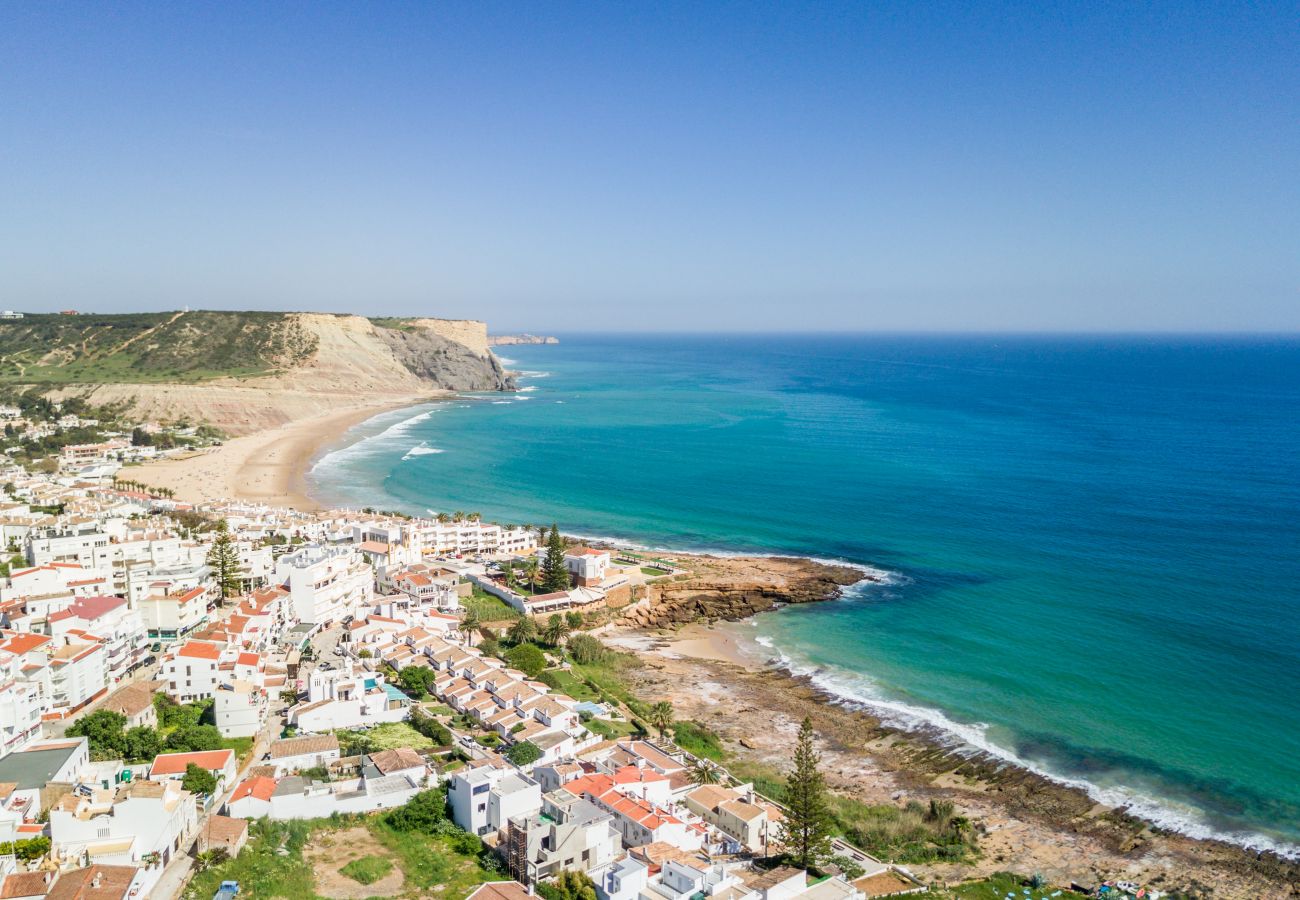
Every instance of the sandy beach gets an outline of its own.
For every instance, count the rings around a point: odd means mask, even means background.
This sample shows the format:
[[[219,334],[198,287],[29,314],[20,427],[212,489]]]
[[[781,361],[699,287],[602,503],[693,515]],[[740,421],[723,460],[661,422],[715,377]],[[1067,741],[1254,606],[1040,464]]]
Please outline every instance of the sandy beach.
[[[800,720],[809,714],[821,739],[824,772],[832,790],[875,804],[947,798],[982,825],[981,857],[972,863],[911,866],[924,880],[953,883],[1006,870],[1042,874],[1055,883],[1098,883],[1105,878],[1129,878],[1160,889],[1193,890],[1215,898],[1282,898],[1300,893],[1300,867],[1275,857],[1259,855],[1233,845],[1160,831],[1119,811],[1096,804],[1083,792],[1002,763],[959,750],[937,734],[903,732],[885,725],[869,712],[843,705],[810,684],[773,666],[762,648],[745,640],[737,623],[689,625],[674,631],[607,629],[601,636],[608,644],[633,652],[645,663],[630,676],[638,695],[649,701],[670,700],[678,720],[697,720],[722,738],[730,758],[784,772]]]
[[[385,398],[374,403],[332,411],[229,440],[217,448],[122,470],[122,477],[175,491],[177,499],[195,504],[231,499],[311,511],[322,508],[306,491],[306,476],[314,459],[323,448],[342,437],[350,428],[385,411],[443,398],[448,394],[427,394]]]

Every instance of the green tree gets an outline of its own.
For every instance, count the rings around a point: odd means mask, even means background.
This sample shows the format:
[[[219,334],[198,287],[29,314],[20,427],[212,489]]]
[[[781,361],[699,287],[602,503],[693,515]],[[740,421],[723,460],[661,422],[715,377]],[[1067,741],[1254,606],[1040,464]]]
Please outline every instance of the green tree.
[[[213,571],[213,576],[221,591],[223,598],[238,595],[240,587],[239,560],[238,549],[229,531],[228,525],[225,519],[220,519],[215,526],[216,536],[206,558],[206,563]]]
[[[542,896],[543,900],[596,900],[597,895],[594,883],[585,873],[575,870],[563,870],[554,877],[553,882],[541,882],[536,885],[537,892]]]
[[[512,624],[507,633],[508,640],[515,645],[530,642],[536,638],[537,634],[536,624],[531,617],[523,616]]]
[[[535,593],[541,574],[541,567],[539,561],[535,555],[528,558],[523,564],[525,580],[529,585],[531,591]]]
[[[224,848],[214,848],[196,854],[194,866],[196,872],[202,872],[214,867],[219,866],[226,862],[229,858],[229,852]]]
[[[674,719],[674,711],[671,703],[667,701],[658,701],[648,710],[647,721],[659,731],[661,739],[665,736]]]
[[[192,752],[209,751],[221,749],[222,741],[220,733],[214,725],[188,725],[179,727],[168,736],[165,743],[167,750],[173,752]]]
[[[517,766],[525,766],[537,761],[543,755],[541,750],[536,745],[529,741],[522,741],[513,745],[506,751],[505,756],[511,763]]]
[[[571,631],[575,631],[581,629],[584,623],[583,617],[581,613],[575,610],[569,610],[565,615],[567,623]]]
[[[546,624],[542,631],[542,637],[545,643],[552,647],[559,647],[569,633],[569,626],[563,617],[558,614],[552,614],[548,619]]]
[[[794,752],[793,769],[788,779],[783,799],[786,806],[786,815],[780,827],[781,840],[794,863],[805,869],[813,867],[829,856],[832,824],[832,817],[828,804],[824,779],[819,769],[820,757],[814,746],[814,734],[810,718],[805,718],[801,725]]]
[[[422,699],[429,691],[436,679],[436,675],[433,670],[424,666],[409,666],[400,672],[398,680],[403,690],[414,699]]]
[[[182,779],[182,787],[194,794],[210,795],[215,793],[217,786],[217,779],[211,772],[192,763],[186,765],[185,773]]]
[[[546,553],[542,567],[542,580],[544,589],[548,592],[568,591],[570,585],[569,576],[564,560],[564,545],[558,529],[558,525],[553,524],[547,540],[547,546]]]
[[[67,729],[66,734],[70,736],[83,736],[88,738],[92,758],[98,760],[117,759],[127,755],[127,744],[125,731],[126,717],[118,712],[100,709],[75,722]]]
[[[532,643],[523,643],[511,648],[506,654],[506,659],[509,664],[531,678],[536,678],[545,668],[547,663],[545,655],[542,650]]]
[[[609,652],[598,638],[588,634],[577,634],[570,638],[567,644],[567,651],[573,661],[581,665],[591,665],[603,663],[608,657]]]
[[[394,809],[385,816],[386,823],[397,831],[412,832],[434,833],[439,824],[446,820],[446,804],[444,792],[440,787],[418,793],[402,806]]]
[[[480,615],[476,609],[470,608],[466,609],[460,623],[460,629],[467,639],[471,637],[480,627],[482,623]]]
[[[137,726],[125,731],[125,755],[128,760],[151,760],[162,752],[162,740],[157,731],[146,726]]]

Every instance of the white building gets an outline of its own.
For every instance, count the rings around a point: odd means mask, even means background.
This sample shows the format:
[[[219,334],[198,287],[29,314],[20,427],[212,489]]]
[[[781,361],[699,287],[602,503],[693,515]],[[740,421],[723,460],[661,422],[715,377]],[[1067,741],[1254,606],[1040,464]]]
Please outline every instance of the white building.
[[[288,715],[289,723],[305,732],[323,732],[405,720],[409,717],[410,699],[401,691],[385,682],[382,675],[363,671],[355,672],[349,660],[339,669],[324,670],[319,668],[312,671],[308,678],[306,701],[291,708]]]
[[[225,647],[208,641],[190,640],[168,652],[161,663],[159,677],[164,683],[164,692],[178,702],[185,703],[213,697],[223,679],[220,669],[220,664]]]
[[[147,654],[148,644],[144,623],[136,610],[131,609],[124,597],[94,596],[76,599],[65,609],[50,615],[48,621],[50,635],[57,637],[68,636],[79,632],[97,637],[104,645],[106,675],[110,684],[115,684],[141,663]]]
[[[171,591],[167,586],[160,586],[160,591],[142,596],[138,600],[138,607],[145,624],[148,637],[153,640],[170,641],[182,638],[197,628],[207,620],[209,602],[214,596],[209,586],[197,586],[179,591]]]
[[[54,650],[49,661],[51,688],[50,711],[66,716],[75,712],[105,693],[107,689],[105,648],[102,644],[68,643]]]
[[[50,858],[62,867],[75,868],[92,858],[99,864],[138,866],[146,870],[149,888],[154,884],[172,858],[184,852],[184,848],[197,829],[197,810],[193,797],[176,782],[163,783],[139,780],[108,789],[91,789],[88,796],[78,791],[63,797],[49,812]],[[148,888],[140,896],[148,896]]]
[[[276,564],[276,579],[288,588],[294,616],[298,621],[324,626],[340,620],[355,609],[370,604],[374,593],[374,572],[354,549],[347,547],[327,547],[312,545],[280,557]]]
[[[266,765],[274,766],[277,777],[298,772],[304,769],[326,767],[340,759],[340,747],[337,737],[330,735],[306,735],[279,740],[272,743],[267,754]]]
[[[579,547],[571,549],[565,553],[564,560],[566,568],[575,585],[581,587],[599,587],[605,579],[611,560],[610,551]]]

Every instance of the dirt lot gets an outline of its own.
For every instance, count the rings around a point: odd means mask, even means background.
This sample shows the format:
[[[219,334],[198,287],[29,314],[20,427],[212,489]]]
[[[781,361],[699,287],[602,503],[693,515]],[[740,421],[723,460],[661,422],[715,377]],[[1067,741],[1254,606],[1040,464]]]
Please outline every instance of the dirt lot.
[[[317,893],[332,900],[365,900],[365,898],[398,896],[402,894],[405,878],[396,858],[363,827],[355,827],[335,832],[321,832],[304,851],[304,857],[313,867]],[[339,869],[355,859],[372,855],[390,859],[394,864],[393,870],[383,878],[369,885],[363,885],[340,873]]]

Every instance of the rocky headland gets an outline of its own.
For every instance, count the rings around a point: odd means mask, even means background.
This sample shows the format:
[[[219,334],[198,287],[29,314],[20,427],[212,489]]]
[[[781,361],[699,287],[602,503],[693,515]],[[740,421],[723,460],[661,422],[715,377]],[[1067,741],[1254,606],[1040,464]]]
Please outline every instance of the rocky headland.
[[[551,336],[542,336],[524,333],[522,334],[490,335],[487,339],[490,346],[528,345],[550,345],[559,343],[558,338]]]
[[[857,568],[823,563],[804,558],[782,557],[726,557],[684,554],[658,554],[657,558],[681,567],[685,571],[649,582],[646,586],[646,599],[628,610],[624,618],[625,626],[637,628],[669,628],[687,624],[740,620],[783,604],[813,602],[837,598],[845,587],[872,576]]]

